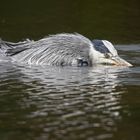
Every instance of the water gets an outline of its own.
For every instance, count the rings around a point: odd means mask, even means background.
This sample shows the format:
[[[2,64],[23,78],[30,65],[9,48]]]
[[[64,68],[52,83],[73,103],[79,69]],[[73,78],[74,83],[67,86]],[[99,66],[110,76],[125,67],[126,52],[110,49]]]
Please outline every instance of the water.
[[[119,0],[115,1],[109,0],[85,0],[87,1],[75,0],[67,1],[61,0],[61,2],[56,0],[43,0],[38,2],[33,0],[27,1],[26,0],[22,1],[17,0],[9,1],[6,0],[0,3],[0,37],[5,40],[14,41],[19,41],[28,38],[36,40],[50,34],[66,32],[77,32],[82,34],[91,39],[106,39],[116,44],[124,44],[122,45],[115,45],[121,57],[134,65],[132,68],[105,66],[77,68],[75,67],[64,67],[32,66],[9,62],[0,55],[0,140],[56,140],[109,140],[139,140],[140,122],[140,44],[140,15],[139,0]]]
[[[109,0],[85,0],[87,1],[75,0],[68,1],[62,0],[61,1],[55,0],[44,0],[38,1],[30,0],[25,0],[21,1],[17,0],[8,1],[10,0],[5,0],[1,2],[0,11],[0,37],[5,40],[16,41],[26,38],[34,39],[38,39],[50,34],[60,33],[65,32],[77,32],[82,34],[89,38],[94,39],[105,39],[109,40],[114,43],[139,43],[140,41],[140,0],[115,0],[117,1]]]
[[[61,67],[39,66],[33,66],[16,64],[0,61],[0,104],[1,108],[0,115],[0,136],[2,140],[13,140],[17,139],[24,140],[28,140],[32,139],[36,140],[57,139],[68,139],[109,140],[107,139],[116,140],[124,140],[122,139],[131,140],[136,140],[139,138],[140,114],[140,91],[140,63],[139,59],[140,51],[140,45],[116,45],[116,47],[119,51],[120,55],[128,61],[134,64],[133,68],[105,66],[89,67]]]

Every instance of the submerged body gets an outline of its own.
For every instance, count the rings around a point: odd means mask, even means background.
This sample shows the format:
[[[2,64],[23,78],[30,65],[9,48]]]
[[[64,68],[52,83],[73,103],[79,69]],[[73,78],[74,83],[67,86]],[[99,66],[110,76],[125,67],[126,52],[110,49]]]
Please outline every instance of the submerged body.
[[[1,40],[0,43],[0,53],[2,53],[7,57],[8,57],[14,61],[30,64],[48,65],[71,66],[92,66],[95,64],[102,64],[130,66],[132,66],[132,65],[119,57],[116,50],[113,45],[109,42],[105,40],[95,40],[91,41],[87,38],[79,34],[57,34],[55,35],[49,36],[38,41],[33,41],[27,40],[23,42],[16,43],[6,42]]]

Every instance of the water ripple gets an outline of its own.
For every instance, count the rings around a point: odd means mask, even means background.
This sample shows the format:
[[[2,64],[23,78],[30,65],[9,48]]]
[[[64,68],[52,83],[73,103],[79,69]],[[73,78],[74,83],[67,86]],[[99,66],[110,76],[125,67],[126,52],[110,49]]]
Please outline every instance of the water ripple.
[[[28,66],[16,64],[12,64],[8,62],[4,63],[0,62],[0,104],[1,108],[0,117],[0,129],[7,133],[6,138],[13,137],[22,135],[23,139],[23,132],[26,132],[25,139],[32,137],[37,140],[56,139],[96,139],[94,140],[108,139],[112,138],[117,129],[117,124],[123,119],[122,112],[129,112],[123,108],[125,108],[123,97],[126,93],[127,89],[131,89],[133,85],[140,85],[139,78],[140,70],[138,61],[135,67],[131,68],[104,66],[100,66],[92,68],[88,67],[81,68],[71,67],[44,67]],[[138,57],[136,54],[134,60],[139,61]],[[130,61],[133,61],[133,54],[130,57]],[[128,55],[131,50],[128,49]]]

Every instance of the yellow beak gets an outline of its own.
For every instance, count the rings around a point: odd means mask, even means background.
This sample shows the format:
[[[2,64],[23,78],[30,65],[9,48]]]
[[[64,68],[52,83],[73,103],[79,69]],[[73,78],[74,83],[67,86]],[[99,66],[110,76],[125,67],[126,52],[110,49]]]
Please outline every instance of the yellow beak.
[[[119,66],[125,66],[129,67],[134,66],[123,59],[119,57],[113,57],[112,60],[114,65]]]

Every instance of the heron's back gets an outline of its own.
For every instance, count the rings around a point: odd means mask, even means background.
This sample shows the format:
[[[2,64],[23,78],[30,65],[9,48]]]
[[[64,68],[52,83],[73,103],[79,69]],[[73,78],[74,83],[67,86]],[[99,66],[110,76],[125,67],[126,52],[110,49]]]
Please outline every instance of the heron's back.
[[[15,61],[31,64],[35,64],[54,65],[78,65],[86,62],[86,64],[90,64],[89,53],[91,44],[90,40],[83,36],[79,34],[56,34],[58,35],[53,35],[40,40],[28,43],[26,47],[22,46],[15,48],[15,50],[19,48],[18,53],[12,54],[11,52],[13,51],[14,53],[14,49],[11,49],[11,51],[7,51],[10,56],[11,54],[12,59]]]

